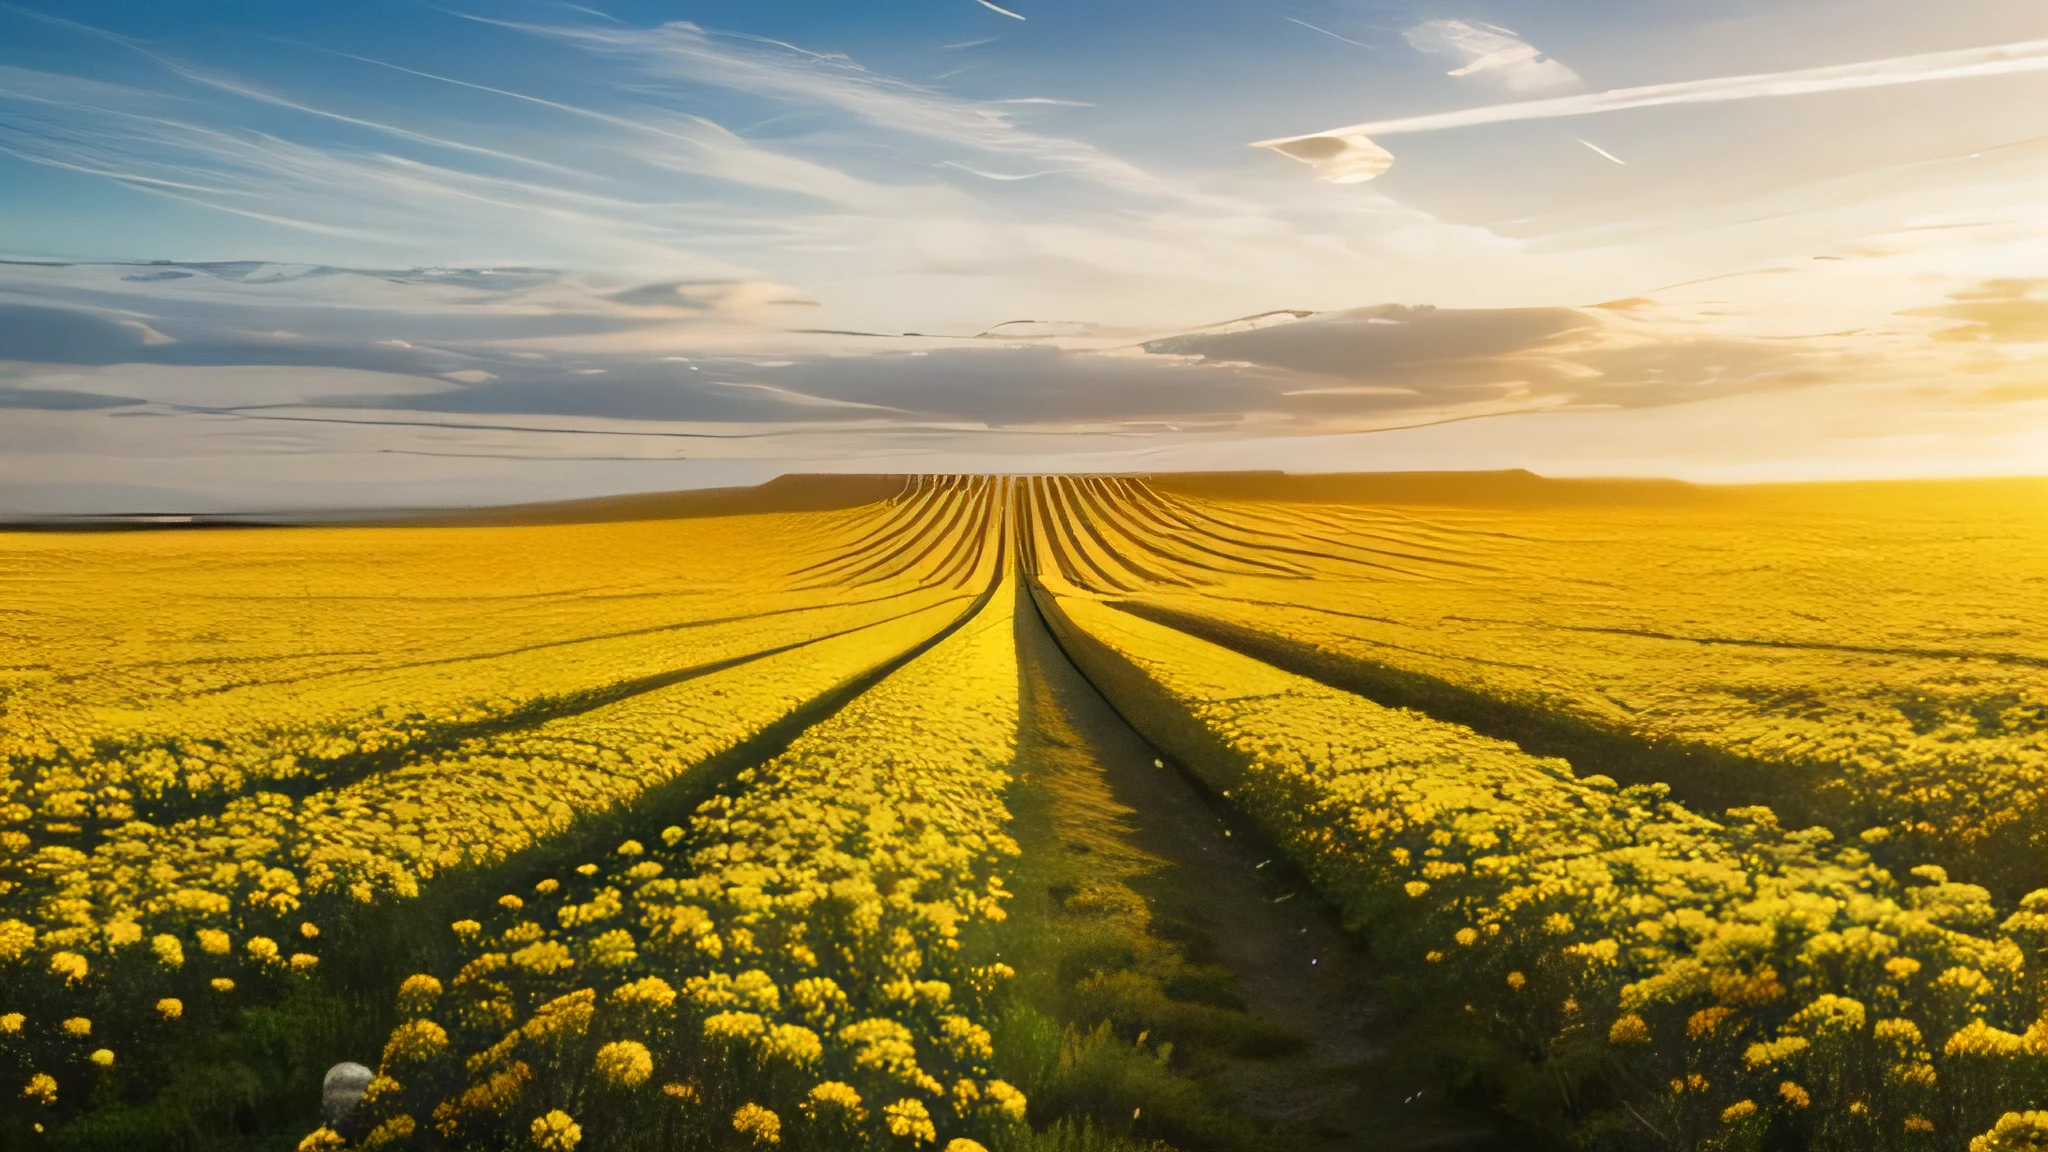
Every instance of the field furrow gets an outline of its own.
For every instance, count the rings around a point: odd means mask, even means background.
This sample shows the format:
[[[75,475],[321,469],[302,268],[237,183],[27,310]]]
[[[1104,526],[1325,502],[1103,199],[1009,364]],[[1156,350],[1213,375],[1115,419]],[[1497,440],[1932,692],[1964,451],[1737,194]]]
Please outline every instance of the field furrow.
[[[1663,783],[1705,810],[1765,803],[1791,825],[1821,824],[1904,866],[1933,860],[2011,900],[2048,883],[2048,684],[2037,660],[2043,630],[2019,613],[2009,590],[2041,545],[2017,536],[2023,504],[1985,502],[1982,536],[1953,556],[1921,536],[1927,513],[1899,525],[1847,504],[1819,503],[1809,524],[1775,492],[1725,507],[1706,504],[1678,529],[1670,512],[1629,508],[1523,513],[1489,509],[1480,522],[1519,539],[1513,553],[1488,542],[1448,576],[1386,572],[1375,562],[1324,563],[1313,581],[1240,577],[1218,585],[1114,587],[1076,571],[1073,583],[1122,598],[1129,608],[1346,688],[1478,727],[1631,783]],[[1294,506],[1219,505],[1216,516],[1285,516]],[[1314,508],[1330,524],[1353,512]],[[1884,605],[1882,630],[1871,619],[1871,599]],[[1892,555],[1872,543],[1887,538],[1901,545]],[[1463,510],[1436,513],[1450,527]]]
[[[442,1138],[493,1144],[519,1139],[531,1114],[558,1109],[612,1146],[671,1147],[702,1129],[701,1115],[806,1141],[979,1138],[995,1143],[1023,1123],[1026,1098],[992,1073],[991,997],[1010,971],[961,959],[960,933],[1002,915],[1003,888],[994,871],[1013,853],[1002,796],[1016,747],[1018,673],[1012,634],[1015,581],[989,583],[972,617],[702,807],[686,822],[624,842],[610,859],[499,900],[499,908],[454,926],[472,958],[445,979],[421,973],[395,992],[410,1017],[394,1031],[381,1063],[372,1131],[433,1129]],[[998,555],[982,571],[993,578],[1004,566]]]
[[[1321,1152],[1436,1147],[1686,1152],[2009,1152],[2048,1106],[2048,625],[2034,605],[2048,585],[2047,483],[2024,481],[1712,488],[1492,474],[1350,475],[798,477],[758,490],[508,509],[423,526],[0,534],[0,1140],[8,1149],[357,1150],[1123,1152]],[[343,1060],[366,1064],[361,1100],[323,1117],[320,1076]]]
[[[2031,1037],[2041,1030],[2043,986],[2010,960],[2037,946],[2032,911],[1996,925],[1984,889],[1953,883],[1933,867],[1902,884],[1855,849],[1779,829],[1766,809],[1711,822],[1665,799],[1657,787],[1625,788],[1417,713],[1385,708],[1084,598],[1060,596],[1053,585],[1040,598],[1069,652],[1131,722],[1247,810],[1369,937],[1389,979],[1403,980],[1420,1003],[1452,1005],[1440,1028],[1495,1047],[1459,1057],[1509,1077],[1508,1108],[1554,1132],[1638,1121],[1670,1139],[1700,1141],[1720,1129],[1728,1109],[1813,1138],[1879,1141],[1916,1118],[1978,1132],[2041,1089],[2022,1060],[1987,1061],[1969,1029]],[[1975,990],[1961,1001],[1948,991],[1961,980]]]

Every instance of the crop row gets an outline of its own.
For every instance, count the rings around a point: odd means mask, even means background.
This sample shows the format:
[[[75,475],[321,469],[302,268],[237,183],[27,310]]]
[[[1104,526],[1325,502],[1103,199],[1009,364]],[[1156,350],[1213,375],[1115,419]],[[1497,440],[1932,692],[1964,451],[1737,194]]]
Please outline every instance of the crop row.
[[[610,859],[499,899],[498,907],[453,925],[470,958],[457,972],[413,975],[396,994],[410,1017],[392,1033],[355,1134],[364,1148],[432,1135],[463,1146],[700,1147],[779,1143],[798,1148],[940,1145],[966,1152],[1022,1122],[1024,1097],[992,1074],[988,1000],[1006,970],[968,965],[959,955],[963,929],[1002,917],[1003,889],[993,870],[1014,851],[1002,798],[1016,741],[1018,676],[1013,637],[1014,581],[1005,580],[971,621],[741,779],[736,791],[707,800],[685,824],[624,843]],[[340,1139],[316,1132],[312,1145]]]
[[[1969,489],[1924,507],[1876,492],[1866,504],[1829,489],[1720,495],[1683,508],[1395,509],[1211,502],[1175,496],[1133,481],[1061,481],[1053,500],[1067,515],[1048,518],[1065,579],[1327,680],[1576,752],[1631,782],[1668,782],[1678,795],[1715,807],[1769,804],[1790,823],[1821,823],[1895,861],[1936,861],[2011,900],[2048,882],[2048,632],[2029,606],[2048,562],[2025,505]],[[1276,568],[1254,573],[1217,555],[1271,559]]]
[[[38,663],[13,670],[0,749],[6,765],[4,819],[13,855],[20,835],[91,836],[134,818],[163,823],[261,788],[303,791],[530,715],[583,707],[646,680],[746,650],[748,642],[785,643],[901,612],[888,593],[942,594],[937,581],[908,578],[868,596],[795,591],[786,570],[838,541],[837,524],[803,524],[781,517],[725,523],[723,541],[698,521],[657,531],[635,523],[582,529],[582,571],[511,564],[491,538],[470,552],[466,530],[443,529],[438,550],[407,544],[417,531],[366,529],[289,530],[279,552],[221,557],[198,541],[174,559],[151,536],[119,536],[128,548],[65,580],[46,570],[62,559],[38,537],[8,541],[41,562],[21,616],[21,651]],[[688,556],[680,579],[591,584],[591,552],[647,563],[654,556]],[[527,547],[548,550],[567,529],[529,529]],[[776,542],[759,550],[731,545],[754,533]],[[364,592],[377,575],[400,587]],[[106,553],[99,537],[70,547]],[[139,586],[152,594],[148,607],[131,602]],[[280,598],[277,585],[306,591]],[[476,530],[500,538],[512,530]]]
[[[1415,712],[1385,708],[1105,605],[1041,566],[1042,602],[1070,652],[1127,717],[1256,819],[1373,943],[1376,957],[1423,1002],[1455,1006],[1442,1028],[1490,1043],[1466,1046],[1462,1056],[1506,1085],[1508,1107],[1553,1133],[1626,1146],[1752,1148],[1791,1138],[1815,1148],[1949,1148],[2048,1095],[2043,983],[2035,971],[2048,944],[2048,892],[1999,924],[1984,888],[1951,882],[1937,866],[1894,878],[1858,847],[1837,847],[1824,831],[1784,832],[1766,810],[1737,811],[1721,824],[1688,811],[1656,786],[1623,787]]]
[[[833,633],[760,634],[732,646],[740,655],[581,711],[479,735],[305,795],[260,790],[229,800],[216,811],[161,825],[133,820],[112,828],[88,850],[50,843],[35,846],[0,908],[0,1067],[8,1078],[48,1078],[32,1097],[78,1106],[107,1071],[97,1060],[175,1044],[182,1030],[207,1026],[317,973],[327,932],[419,895],[426,883],[452,870],[475,874],[528,849],[544,847],[590,819],[632,806],[647,794],[852,687],[961,619],[992,580],[999,553],[998,502],[984,493],[963,534],[983,536],[957,550],[975,559],[969,572],[948,560],[946,583],[927,593],[902,592],[886,611],[839,617]]]

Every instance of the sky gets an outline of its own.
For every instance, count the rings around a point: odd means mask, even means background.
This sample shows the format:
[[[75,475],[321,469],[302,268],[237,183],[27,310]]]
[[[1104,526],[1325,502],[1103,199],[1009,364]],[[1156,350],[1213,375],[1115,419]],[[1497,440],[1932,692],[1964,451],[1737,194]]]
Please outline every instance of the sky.
[[[1528,469],[1551,475],[1655,475],[1713,482],[2048,473],[2048,9],[2018,0],[1733,0],[1712,6],[1666,0],[892,1],[888,3],[189,0],[0,2],[0,515],[331,510],[501,503],[760,481],[787,471],[1022,471]]]

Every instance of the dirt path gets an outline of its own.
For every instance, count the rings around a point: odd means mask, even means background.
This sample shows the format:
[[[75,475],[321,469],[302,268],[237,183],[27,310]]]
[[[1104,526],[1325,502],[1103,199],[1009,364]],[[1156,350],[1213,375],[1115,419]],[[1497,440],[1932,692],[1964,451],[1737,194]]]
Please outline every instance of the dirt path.
[[[1373,1004],[1364,958],[1333,914],[1241,817],[1201,790],[1130,727],[1066,658],[1026,598],[1020,606],[1018,636],[1026,699],[1026,734],[1020,762],[1026,786],[1039,789],[1053,841],[1042,849],[1065,855],[1068,879],[1099,876],[1144,898],[1140,932],[1178,947],[1187,972],[1226,970],[1220,997],[1212,980],[1192,982],[1210,989],[1207,1000],[1240,1009],[1261,1043],[1209,1044],[1183,1065],[1193,1075],[1220,1087],[1256,1119],[1268,1147],[1311,1149],[1487,1148],[1501,1146],[1483,1120],[1444,1108],[1430,1093],[1426,1069],[1400,1068],[1377,1043],[1389,1027]],[[1169,998],[1192,980],[1182,971],[1164,978]],[[1071,909],[1078,899],[1070,891],[1062,897]]]

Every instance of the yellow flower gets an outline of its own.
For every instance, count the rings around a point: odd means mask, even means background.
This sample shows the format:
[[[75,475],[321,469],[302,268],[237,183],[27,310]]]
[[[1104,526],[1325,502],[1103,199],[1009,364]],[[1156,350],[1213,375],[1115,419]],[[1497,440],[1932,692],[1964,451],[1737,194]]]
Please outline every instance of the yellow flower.
[[[231,951],[230,937],[226,932],[215,929],[200,929],[196,934],[202,950],[208,954],[225,955]]]
[[[673,988],[660,977],[651,976],[619,986],[612,991],[611,998],[614,1003],[627,1008],[666,1009],[673,1004],[677,995]]]
[[[1768,1067],[1803,1053],[1810,1048],[1810,1042],[1802,1037],[1786,1037],[1778,1040],[1751,1044],[1745,1051],[1744,1062],[1749,1069]]]
[[[442,983],[433,976],[426,974],[415,974],[403,981],[397,996],[397,1005],[400,1012],[410,1016],[422,1016],[432,1011],[443,992]]]
[[[594,989],[581,989],[550,1001],[536,1009],[532,1017],[521,1029],[521,1033],[529,1039],[544,1040],[556,1037],[569,1037],[585,1035],[594,1016]]]
[[[2017,1055],[2025,1048],[2022,1036],[1991,1027],[1980,1019],[1970,1023],[1950,1037],[1943,1049],[1944,1055],[1951,1057],[1968,1056],[1995,1059],[2007,1059]]]
[[[984,1145],[967,1138],[962,1137],[952,1139],[945,1147],[944,1152],[988,1152]]]
[[[227,993],[234,991],[236,986],[234,979],[224,977],[215,977],[210,982],[210,986],[218,992]]]
[[[33,927],[17,919],[0,920],[0,962],[11,961],[19,958],[33,947],[37,935]]]
[[[1724,1124],[1732,1124],[1753,1115],[1758,1111],[1757,1106],[1752,1100],[1744,1099],[1728,1106],[1721,1112],[1721,1119]]]
[[[469,919],[463,919],[452,923],[451,928],[458,936],[466,940],[480,932],[482,925],[477,921]]]
[[[302,972],[308,971],[317,966],[319,959],[317,955],[303,952],[292,953],[288,963],[292,970]]]
[[[1696,1041],[1715,1035],[1724,1021],[1734,1014],[1732,1009],[1724,1006],[1716,1005],[1695,1012],[1688,1019],[1686,1026],[1687,1036]]]
[[[299,926],[299,931],[303,938],[312,939],[319,937],[320,932],[319,928],[313,922],[302,922]]]
[[[429,1060],[446,1051],[449,1041],[446,1031],[432,1020],[414,1019],[401,1024],[392,1032],[382,1055],[382,1067],[393,1067],[407,1063]]]
[[[111,1067],[115,1061],[115,1055],[110,1049],[100,1048],[91,1053],[89,1058],[92,1063],[102,1067]]]
[[[516,911],[523,910],[524,902],[518,895],[507,894],[500,897],[497,902],[501,906],[510,910]]]
[[[747,1042],[766,1033],[766,1024],[761,1016],[753,1013],[735,1012],[720,1012],[705,1019],[703,1026],[703,1035],[708,1039],[730,1043]]]
[[[401,1114],[384,1121],[363,1138],[360,1147],[367,1152],[389,1145],[399,1144],[409,1139],[415,1133],[416,1123],[410,1115]]]
[[[184,945],[178,942],[178,938],[171,935],[160,935],[160,937],[150,937],[150,951],[156,952],[156,960],[167,968],[181,968],[184,963]]]
[[[179,1019],[182,1015],[184,1006],[180,999],[167,997],[159,1000],[155,1006],[160,1015],[167,1020]]]
[[[361,1102],[365,1105],[375,1105],[381,1100],[396,1095],[402,1091],[402,1084],[387,1075],[380,1074],[373,1077],[365,1087]]]
[[[985,1096],[990,1102],[997,1114],[1012,1122],[1023,1123],[1027,1113],[1027,1099],[1022,1092],[1003,1080],[989,1080],[985,1087]]]
[[[1630,1013],[1618,1017],[1610,1028],[1608,1039],[1611,1044],[1622,1045],[1645,1044],[1651,1041],[1652,1037],[1647,1024],[1640,1015]]]
[[[50,973],[63,976],[67,984],[76,983],[85,979],[89,972],[89,963],[84,956],[66,951],[59,951],[51,956],[48,966]]]
[[[56,1080],[46,1073],[39,1072],[32,1075],[22,1093],[23,1097],[45,1105],[53,1104],[56,1100],[58,1088]]]
[[[297,1152],[337,1152],[346,1146],[346,1140],[331,1128],[323,1126],[306,1136],[297,1146]]]
[[[92,1028],[92,1022],[86,1017],[72,1017],[63,1021],[62,1028],[68,1034],[81,1037],[90,1035]]]
[[[275,941],[267,937],[257,936],[249,939],[245,945],[246,950],[253,959],[264,965],[274,964],[280,961],[279,949]]]
[[[0,1034],[16,1034],[21,1031],[26,1019],[24,1014],[16,1012],[0,1015]]]
[[[762,1042],[762,1051],[767,1057],[802,1067],[814,1066],[823,1056],[822,1042],[815,1032],[799,1025],[779,1024],[771,1028]]]
[[[622,929],[613,929],[600,934],[590,941],[588,947],[593,961],[603,967],[624,967],[633,964],[638,956],[635,940],[629,931]]]
[[[1967,1152],[2033,1152],[2048,1147],[2048,1111],[2008,1112],[2002,1115],[1990,1130],[1972,1139]]]
[[[573,966],[575,962],[568,949],[558,941],[542,940],[513,953],[511,959],[514,964],[538,975],[548,975]]]
[[[1521,971],[1511,971],[1506,978],[1506,982],[1513,991],[1520,991],[1527,985],[1527,977]]]
[[[1916,1115],[1908,1115],[1903,1122],[1904,1130],[1911,1132],[1931,1132],[1935,1130],[1934,1124],[1923,1117]]]
[[[621,844],[616,851],[620,856],[635,857],[642,855],[645,850],[642,844],[638,841],[629,839]]]
[[[644,1044],[633,1040],[624,1040],[609,1043],[600,1048],[595,1059],[597,1071],[609,1084],[626,1088],[636,1087],[648,1080],[652,1074],[653,1064],[650,1052]]]
[[[866,1114],[860,1094],[848,1084],[835,1081],[827,1081],[813,1086],[807,1095],[803,1110],[814,1119],[821,1120],[836,1116],[850,1123],[857,1123],[865,1118]]]
[[[547,878],[538,882],[535,886],[536,893],[543,895],[548,895],[559,889],[559,882],[553,878]]]
[[[936,1130],[928,1111],[922,1102],[913,1098],[904,1098],[884,1107],[884,1114],[888,1129],[895,1136],[909,1139],[916,1143],[928,1143],[936,1140]]]
[[[105,935],[109,945],[116,948],[123,947],[140,941],[142,934],[141,926],[131,921],[114,921],[106,926]]]
[[[566,1112],[555,1109],[534,1120],[529,1128],[532,1142],[544,1152],[571,1152],[581,1140],[582,1130]]]
[[[781,1124],[779,1116],[775,1112],[751,1102],[742,1105],[735,1113],[732,1120],[732,1127],[758,1147],[780,1143]]]
[[[1810,1096],[1806,1090],[1795,1082],[1787,1080],[1781,1083],[1778,1094],[1793,1108],[1802,1109],[1809,1107],[1811,1102]]]

